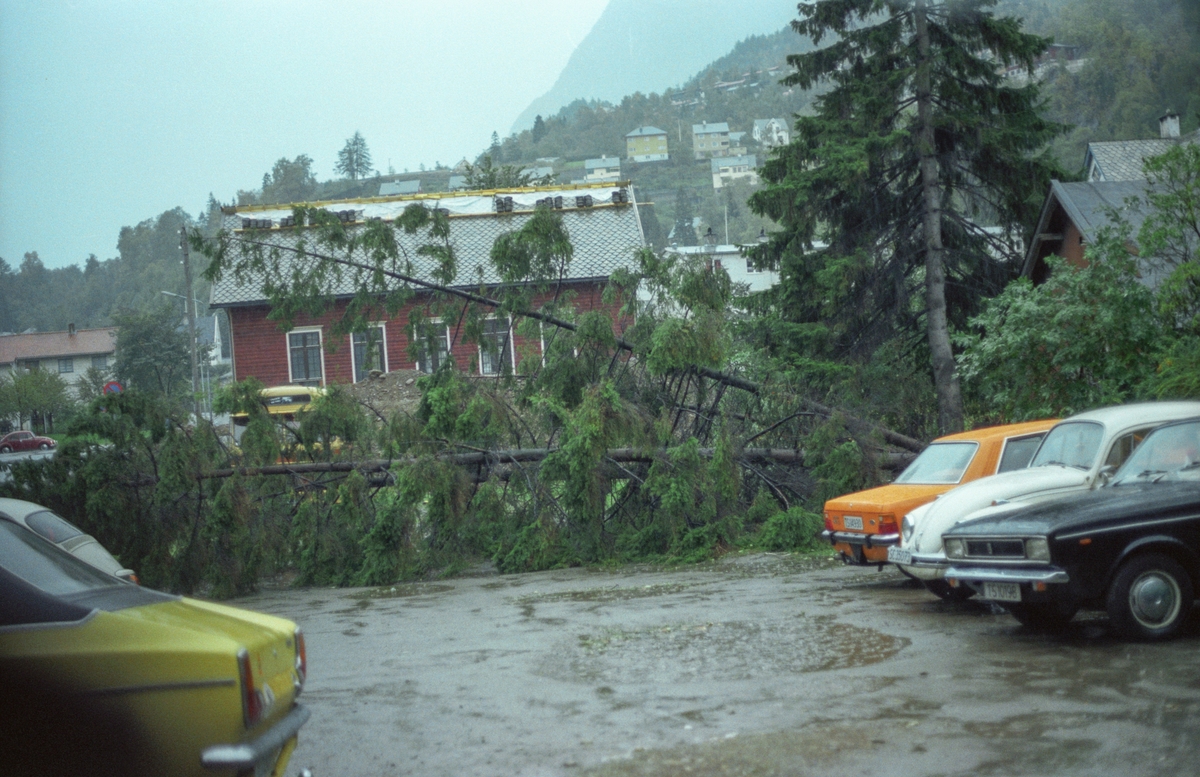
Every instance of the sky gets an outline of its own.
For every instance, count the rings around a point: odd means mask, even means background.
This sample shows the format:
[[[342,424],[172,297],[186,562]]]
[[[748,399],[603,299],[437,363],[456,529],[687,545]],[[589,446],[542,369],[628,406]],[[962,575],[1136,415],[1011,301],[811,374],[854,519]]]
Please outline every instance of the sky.
[[[232,202],[238,189],[255,189],[277,159],[308,154],[321,181],[333,177],[337,153],[356,130],[363,134],[377,169],[401,172],[474,157],[488,145],[493,130],[504,135],[520,111],[551,87],[575,48],[597,21],[608,0],[435,0],[239,0],[0,0],[0,254],[15,270],[27,251],[36,251],[48,268],[81,263],[92,253],[102,260],[115,256],[119,231],[178,206],[196,217],[211,193],[221,202]]]

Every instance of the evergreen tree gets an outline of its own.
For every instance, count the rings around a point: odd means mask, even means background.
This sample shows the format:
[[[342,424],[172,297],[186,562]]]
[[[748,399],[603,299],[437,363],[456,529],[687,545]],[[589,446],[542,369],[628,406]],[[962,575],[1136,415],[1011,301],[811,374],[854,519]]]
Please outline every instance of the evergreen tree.
[[[357,130],[352,137],[347,140],[342,150],[338,152],[338,161],[335,167],[335,171],[352,180],[369,176],[373,169],[371,156],[365,140]]]
[[[502,150],[500,140],[497,132],[493,131],[489,148],[488,155],[497,162],[501,161]]]
[[[536,145],[547,133],[546,124],[540,114],[535,117],[535,121],[531,131],[531,139]]]
[[[943,433],[963,428],[962,400],[949,333],[951,320],[964,321],[982,293],[997,293],[1015,262],[998,262],[995,257],[1015,258],[1021,250],[1004,239],[1031,224],[1056,165],[1039,150],[1063,128],[1040,117],[1037,85],[1019,86],[1006,80],[1002,65],[1018,64],[1029,72],[1048,40],[1021,32],[1019,19],[995,17],[990,11],[996,0],[819,0],[802,6],[792,29],[819,44],[826,38],[835,39],[821,49],[787,58],[794,71],[784,83],[805,89],[828,83],[829,90],[815,101],[815,115],[798,117],[793,141],[768,161],[762,174],[768,187],[751,199],[753,209],[778,221],[783,229],[756,254],[759,261],[780,264],[782,315],[817,331],[831,353],[855,349],[866,354],[894,333],[897,322],[915,327],[923,317]]]

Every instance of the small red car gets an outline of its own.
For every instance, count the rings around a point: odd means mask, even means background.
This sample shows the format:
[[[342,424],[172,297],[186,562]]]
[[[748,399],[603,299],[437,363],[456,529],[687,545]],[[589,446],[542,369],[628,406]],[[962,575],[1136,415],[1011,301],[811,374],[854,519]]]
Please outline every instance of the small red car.
[[[56,447],[56,441],[51,438],[36,435],[29,431],[13,431],[0,438],[0,453],[8,453],[33,450],[48,450]]]

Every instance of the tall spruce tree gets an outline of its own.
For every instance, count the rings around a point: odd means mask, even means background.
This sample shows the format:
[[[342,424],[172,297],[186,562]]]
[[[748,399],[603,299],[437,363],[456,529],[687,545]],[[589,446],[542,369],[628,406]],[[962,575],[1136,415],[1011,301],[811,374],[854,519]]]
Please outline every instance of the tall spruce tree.
[[[951,321],[965,321],[982,295],[995,294],[1016,268],[1022,230],[1031,226],[1056,165],[1042,148],[1064,128],[1041,118],[1037,84],[1007,79],[1006,67],[1017,66],[1028,73],[1049,40],[1021,32],[1020,20],[993,16],[994,0],[818,0],[801,5],[793,29],[823,48],[787,57],[793,71],[784,83],[806,89],[825,84],[829,89],[815,101],[815,115],[798,117],[792,142],[774,155],[762,171],[766,187],[750,200],[754,210],[779,222],[783,229],[756,251],[759,262],[779,264],[783,280],[777,298],[783,316],[804,339],[791,342],[802,349],[819,342],[827,355],[865,356],[900,327],[924,328],[930,352],[942,432],[961,430],[964,415],[949,331]]]

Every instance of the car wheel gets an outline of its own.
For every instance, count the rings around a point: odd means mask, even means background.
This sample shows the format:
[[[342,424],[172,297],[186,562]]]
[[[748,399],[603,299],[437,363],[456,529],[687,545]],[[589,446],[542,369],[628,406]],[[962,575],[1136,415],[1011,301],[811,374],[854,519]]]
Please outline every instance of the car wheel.
[[[1186,620],[1194,602],[1194,592],[1191,579],[1183,567],[1170,557],[1159,554],[1147,554],[1134,557],[1120,568],[1109,590],[1106,605],[1113,631],[1122,637],[1146,640],[1160,640],[1174,635]]]
[[[6,454],[12,452],[12,448],[7,445],[3,446],[0,446],[0,453]]]
[[[48,450],[50,446],[49,445],[48,443],[42,443],[37,447],[42,450]]]
[[[1062,631],[1072,619],[1078,610],[1077,606],[1062,606],[1056,603],[1035,603],[1007,604],[1003,605],[1022,625],[1033,630],[1052,633]]]
[[[944,580],[925,580],[924,584],[927,590],[942,599],[948,601],[966,601],[975,595],[976,591],[969,586],[962,584],[956,587],[951,586]]]

